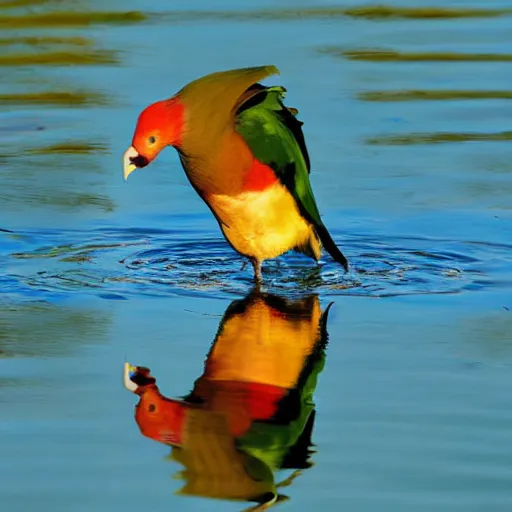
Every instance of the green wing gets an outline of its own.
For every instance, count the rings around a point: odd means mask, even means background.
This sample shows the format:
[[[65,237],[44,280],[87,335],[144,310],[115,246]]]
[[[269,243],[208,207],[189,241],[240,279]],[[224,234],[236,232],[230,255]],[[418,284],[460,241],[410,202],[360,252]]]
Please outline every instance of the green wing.
[[[286,108],[283,103],[285,89],[281,87],[264,87],[259,84],[255,84],[244,93],[240,100],[236,112],[236,129],[242,136],[257,159],[272,168],[281,182],[292,195],[302,216],[313,225],[325,249],[347,270],[348,261],[335,244],[321,219],[309,179],[310,161],[301,127],[303,123],[296,119],[297,110]]]

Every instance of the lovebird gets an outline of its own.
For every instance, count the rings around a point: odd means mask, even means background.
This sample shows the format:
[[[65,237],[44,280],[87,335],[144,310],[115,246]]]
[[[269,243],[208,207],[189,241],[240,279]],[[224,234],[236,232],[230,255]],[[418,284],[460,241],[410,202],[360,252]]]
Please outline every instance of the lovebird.
[[[145,108],[138,117],[131,147],[124,153],[123,164],[125,181],[134,170],[148,166],[166,146],[172,146],[177,150],[184,170],[192,186],[213,213],[227,242],[240,254],[252,262],[256,282],[262,281],[261,266],[264,260],[275,258],[291,250],[298,251],[318,261],[322,247],[348,271],[348,261],[336,245],[322,221],[310,183],[310,161],[302,128],[303,123],[297,119],[298,110],[283,105],[286,89],[281,86],[264,86],[257,82],[279,72],[276,66],[269,65],[216,72],[194,80],[169,99],[158,101]]]

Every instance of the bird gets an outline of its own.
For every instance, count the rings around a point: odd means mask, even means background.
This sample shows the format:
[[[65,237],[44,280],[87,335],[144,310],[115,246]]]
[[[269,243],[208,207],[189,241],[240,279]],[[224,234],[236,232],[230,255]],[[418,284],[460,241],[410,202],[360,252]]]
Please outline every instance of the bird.
[[[211,211],[228,243],[240,254],[252,262],[256,284],[262,281],[261,265],[263,261],[275,258],[291,250],[305,254],[318,262],[322,247],[348,272],[348,260],[336,245],[321,218],[310,182],[311,163],[297,109],[285,106],[283,102],[287,91],[281,85],[267,86],[259,84],[261,80],[280,73],[275,65],[267,65],[220,71],[198,78],[186,85],[170,98],[157,101],[146,107],[138,117],[131,145],[123,155],[123,172],[125,181],[134,170],[148,166],[165,147],[172,146],[177,150],[183,168],[192,186]]]

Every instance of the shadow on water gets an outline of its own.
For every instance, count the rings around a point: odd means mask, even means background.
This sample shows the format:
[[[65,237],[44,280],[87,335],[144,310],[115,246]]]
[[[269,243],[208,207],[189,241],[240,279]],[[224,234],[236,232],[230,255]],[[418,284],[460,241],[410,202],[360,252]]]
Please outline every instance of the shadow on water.
[[[318,297],[313,295],[292,301],[273,295],[253,291],[242,300],[234,300],[225,312],[206,360],[203,373],[195,382],[192,391],[182,399],[171,399],[162,395],[149,369],[125,364],[124,385],[140,397],[134,414],[142,435],[172,447],[169,459],[185,467],[176,477],[185,483],[177,494],[220,499],[251,501],[260,504],[249,510],[260,510],[288,498],[279,492],[312,465],[310,460],[315,413],[313,397],[319,375],[324,367],[328,337],[326,327],[329,305],[322,314]],[[280,470],[294,470],[290,476],[281,482],[276,482],[274,473]]]

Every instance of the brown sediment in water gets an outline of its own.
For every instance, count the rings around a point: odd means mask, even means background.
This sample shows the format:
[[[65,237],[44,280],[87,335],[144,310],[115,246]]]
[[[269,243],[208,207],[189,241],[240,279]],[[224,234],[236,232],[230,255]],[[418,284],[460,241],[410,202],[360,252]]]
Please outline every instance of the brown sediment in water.
[[[17,45],[39,46],[44,45],[60,45],[83,46],[90,46],[94,42],[90,39],[82,37],[63,37],[43,36],[41,37],[20,37],[0,38],[0,46]]]
[[[263,20],[267,21],[311,19],[345,16],[345,8],[319,8],[289,9],[271,9],[248,11],[186,11],[162,13],[162,16],[171,21],[187,22],[194,21],[238,21],[242,22]]]
[[[168,16],[172,19],[182,21],[221,20],[247,21],[258,20],[295,20],[340,17],[346,17],[385,20],[390,19],[445,19],[468,18],[485,18],[502,16],[512,14],[512,9],[458,8],[428,7],[417,8],[413,7],[400,7],[381,5],[370,5],[361,7],[314,7],[282,9],[267,9],[248,11],[186,11],[169,13]]]
[[[140,22],[147,19],[147,15],[137,11],[129,12],[56,12],[36,14],[31,14],[15,16],[0,16],[0,27],[13,28],[41,28],[58,27],[85,26],[97,24],[128,24]]]
[[[43,300],[13,303],[1,308],[0,317],[0,349],[12,357],[30,357],[41,358],[66,356],[74,354],[78,343],[94,344],[106,342],[106,330],[110,322],[110,312],[89,308],[78,308],[62,304],[58,304]],[[39,274],[37,278],[54,277],[52,273]]]
[[[42,92],[40,93],[1,94],[0,95],[0,105],[17,105],[21,106],[30,105],[40,105],[65,107],[86,106],[92,106],[105,105],[110,103],[105,95],[93,92]]]
[[[24,7],[28,6],[39,5],[51,2],[53,0],[5,0],[0,4],[0,8],[13,8]]]
[[[19,253],[12,253],[11,256],[20,259],[29,259],[54,258],[66,255],[96,252],[100,250],[106,250],[124,247],[138,246],[147,244],[143,241],[135,241],[131,242],[117,242],[100,244],[102,243],[91,243],[83,245],[74,245],[70,244],[50,247],[46,250],[38,250],[33,252]]]
[[[351,60],[381,62],[440,62],[444,61],[449,62],[508,62],[512,61],[512,54],[506,53],[470,53],[448,52],[402,52],[391,50],[370,49],[362,50],[345,50],[334,47],[327,47],[325,48],[320,48],[319,52],[324,53],[338,57],[343,57]]]
[[[163,13],[160,15],[177,21],[224,20],[247,21],[262,19],[267,20],[292,20],[339,17],[367,18],[383,20],[396,18],[417,19],[489,18],[512,14],[512,9],[458,8],[428,7],[419,8],[411,7],[398,7],[382,5],[370,5],[361,7],[316,7],[297,9],[268,9],[249,11],[187,11]],[[33,13],[22,15],[0,16],[0,26],[8,26],[14,28],[45,27],[84,26],[96,24],[127,24],[140,22],[149,19],[150,15],[139,11],[128,12],[67,12]],[[10,7],[33,3],[43,3],[49,0],[11,0],[8,5]]]
[[[401,90],[395,91],[368,91],[357,93],[356,97],[360,100],[374,102],[390,102],[413,101],[431,101],[454,100],[494,99],[512,99],[512,91],[500,90]]]
[[[100,244],[102,243],[91,243],[83,245],[74,245],[70,244],[50,247],[46,250],[38,250],[33,252],[19,253],[12,253],[11,256],[20,259],[30,259],[55,258],[67,255],[77,254],[87,254],[101,250],[106,250],[118,248],[144,245],[147,243],[143,241],[134,241],[132,242],[117,242]]]
[[[512,54],[482,53],[435,52],[401,52],[389,50],[343,50],[335,48],[323,48],[318,51],[336,56],[345,57],[351,60],[372,61],[377,62],[381,61],[398,62],[413,62],[430,61],[434,62],[443,61],[486,61],[505,62],[512,61]]]
[[[422,7],[404,7],[380,5],[369,5],[367,6],[349,8],[345,9],[345,15],[355,17],[377,19],[399,18],[420,19],[442,19],[465,18],[478,18],[495,17],[512,14],[512,9],[504,9],[466,8]]]
[[[267,20],[284,20],[344,17],[375,19],[383,20],[396,18],[415,19],[445,19],[468,18],[485,18],[503,16],[512,14],[512,9],[481,8],[403,7],[384,5],[368,5],[360,7],[318,7],[282,9],[268,9],[249,11],[187,11],[162,13],[163,16],[167,16],[172,20],[184,21],[205,20],[231,20],[246,21],[262,19]],[[63,12],[41,13],[0,17],[0,25],[8,25],[14,28],[50,26],[81,26],[95,24],[116,24],[135,23],[148,19],[149,15],[139,11],[128,12]],[[25,5],[48,3],[50,0],[12,0],[0,7],[17,7]]]
[[[29,194],[25,197],[27,203],[34,203],[40,205],[46,205],[64,208],[95,207],[107,212],[114,211],[116,205],[109,196],[86,193],[79,193],[71,192],[65,193],[61,192],[52,194],[51,192],[31,195]]]
[[[79,51],[32,53],[17,53],[0,55],[0,66],[14,66],[37,65],[51,66],[56,65],[93,65],[114,64],[118,63],[116,52],[101,50],[94,51]]]
[[[503,131],[505,132],[487,133],[452,133],[448,132],[426,133],[415,133],[411,134],[374,137],[366,139],[366,143],[372,145],[405,145],[428,144],[449,143],[479,141],[507,141],[512,140],[512,131]]]
[[[26,153],[39,155],[46,154],[92,154],[100,152],[104,153],[109,149],[107,145],[99,143],[91,143],[83,141],[72,141],[70,142],[60,143],[42,147],[29,149]]]

